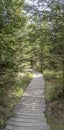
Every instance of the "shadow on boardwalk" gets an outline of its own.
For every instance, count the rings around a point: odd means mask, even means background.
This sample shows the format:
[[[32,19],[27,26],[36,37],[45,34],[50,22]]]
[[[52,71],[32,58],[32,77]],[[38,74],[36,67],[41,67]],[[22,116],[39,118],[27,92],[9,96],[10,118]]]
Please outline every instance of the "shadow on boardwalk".
[[[43,77],[41,73],[35,72],[32,80],[23,96],[20,101],[17,105],[14,111],[15,115],[14,113],[14,117],[11,117],[8,121],[6,125],[6,126],[5,130],[49,130],[49,127],[47,123],[46,124],[45,114],[44,116],[45,106],[44,91],[44,82]]]

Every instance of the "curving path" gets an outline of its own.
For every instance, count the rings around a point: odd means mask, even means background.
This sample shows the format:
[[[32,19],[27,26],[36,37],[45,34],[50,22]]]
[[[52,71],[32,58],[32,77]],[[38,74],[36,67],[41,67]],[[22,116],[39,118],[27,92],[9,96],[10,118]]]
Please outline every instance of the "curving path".
[[[14,111],[15,112],[14,117],[11,117],[8,121],[6,125],[6,126],[5,130],[49,130],[49,127],[47,123],[46,124],[45,114],[44,116],[45,107],[44,92],[44,82],[43,77],[41,73],[35,72],[32,80],[23,96],[20,101],[17,105]]]

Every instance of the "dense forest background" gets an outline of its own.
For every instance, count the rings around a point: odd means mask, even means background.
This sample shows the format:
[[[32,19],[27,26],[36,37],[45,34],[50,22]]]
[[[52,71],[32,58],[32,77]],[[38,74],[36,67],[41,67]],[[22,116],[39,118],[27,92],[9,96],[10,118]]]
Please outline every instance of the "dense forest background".
[[[8,117],[9,113],[9,106],[14,106],[9,103],[12,99],[12,103],[13,104],[16,95],[16,99],[17,101],[17,97],[22,94],[22,90],[20,94],[19,95],[20,86],[19,88],[17,87],[27,82],[27,78],[31,76],[29,76],[26,71],[30,69],[32,69],[40,71],[44,74],[44,77],[46,81],[46,93],[47,91],[46,99],[49,100],[55,100],[58,98],[64,98],[64,88],[63,84],[64,80],[63,78],[64,74],[64,9],[63,11],[64,5],[64,1],[62,0],[35,0],[31,0],[31,2],[29,2],[22,0],[0,0],[0,110],[1,114],[0,115],[1,119],[0,117],[1,130],[3,127],[3,123],[4,121],[4,125]],[[17,77],[20,72],[26,76],[22,75],[21,82]],[[53,86],[53,90],[51,87],[49,86]],[[15,96],[15,91],[17,93]],[[13,93],[14,90],[14,95]]]

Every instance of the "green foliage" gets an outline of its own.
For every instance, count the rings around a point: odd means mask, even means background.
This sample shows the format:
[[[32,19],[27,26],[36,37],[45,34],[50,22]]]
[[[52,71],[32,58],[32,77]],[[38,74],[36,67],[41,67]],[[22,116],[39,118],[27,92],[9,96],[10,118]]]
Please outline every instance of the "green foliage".
[[[49,82],[46,82],[46,87],[45,85],[46,89],[45,92],[46,92],[46,96],[45,96],[47,101],[49,101],[57,99],[59,95],[60,91],[59,90],[59,85],[58,87],[57,83],[53,84]]]
[[[29,83],[32,78],[32,74],[28,72],[24,72],[24,73],[19,72],[15,73],[11,71],[11,72],[9,71],[4,72],[1,76],[0,83],[0,129],[3,130],[6,122],[8,118],[14,114],[12,110],[14,109],[12,108],[14,108],[21,97],[26,89]]]
[[[45,86],[45,96],[47,101],[54,100],[60,97],[61,98],[63,98],[64,97],[63,92],[63,75],[62,71],[56,72],[57,71],[46,70],[42,73],[44,74],[45,81],[46,79]]]
[[[64,68],[64,34],[63,36],[64,32],[63,25],[64,27],[63,18],[64,13],[63,10],[63,0],[52,0],[48,1],[48,0],[46,2],[42,1],[38,2],[35,8],[34,7],[34,6],[27,5],[26,8],[26,10],[28,6],[30,12],[28,13],[31,15],[26,15],[26,12],[22,9],[24,9],[24,0],[18,0],[20,1],[14,0],[0,0],[0,78],[1,76],[3,80],[0,81],[0,92],[1,96],[3,92],[4,95],[3,96],[4,97],[3,102],[4,108],[6,105],[5,100],[6,102],[6,100],[4,96],[5,94],[6,95],[8,91],[6,90],[10,89],[10,85],[13,86],[13,85],[16,81],[15,80],[15,76],[16,72],[21,71],[23,72],[25,69],[32,68],[36,69],[42,72],[43,71],[45,79],[45,80],[49,81],[46,84],[46,89],[48,89],[48,95],[50,99],[55,99],[59,96],[60,97],[64,97],[64,88],[63,84]],[[23,85],[25,80],[26,79],[28,78],[26,76],[25,79],[21,79],[17,80],[17,86],[14,87],[15,88],[17,87],[17,91],[21,90],[20,89],[19,87],[22,83]],[[23,89],[19,92],[22,93],[23,93]],[[2,123],[2,119],[0,119],[1,125]],[[41,8],[38,6],[41,5]],[[12,93],[10,90],[10,94]],[[43,10],[40,9],[42,8]],[[43,7],[44,5],[44,9]],[[29,22],[28,20],[29,18]],[[8,89],[7,87],[8,85]]]
[[[56,77],[56,72],[52,70],[45,70],[43,73],[46,80],[55,79]]]
[[[0,3],[0,10],[1,20],[0,25],[1,23],[0,28],[0,66],[1,70],[3,68],[15,68],[15,67],[17,64],[16,56],[18,52],[17,51],[17,47],[19,43],[19,41],[17,41],[18,35],[19,30],[20,30],[24,27],[26,19],[22,9],[23,9],[23,1],[11,0],[12,1],[6,0],[6,1],[4,0],[2,1],[0,1],[1,5]]]
[[[64,38],[63,36],[64,32],[63,25],[64,27],[63,20],[63,0],[62,1],[56,0],[58,1],[54,0],[53,0],[46,2],[46,3],[48,10],[45,10],[45,7],[41,13],[40,15],[40,13],[38,7],[39,9],[39,5],[36,5],[38,10],[36,14],[34,10],[33,10],[33,6],[29,9],[32,9],[33,11],[33,25],[29,26],[32,32],[30,32],[29,38],[30,36],[30,41],[29,41],[33,46],[33,42],[35,43],[34,45],[36,48],[36,54],[34,53],[34,49],[32,45],[32,53],[33,51],[32,56],[34,60],[34,58],[36,59],[36,63],[34,64],[33,62],[33,66],[35,66],[35,68],[41,71],[42,71],[46,70],[46,71],[44,75],[48,76],[46,78],[47,80],[54,79],[60,84],[58,85],[58,84],[53,85],[55,86],[54,89],[53,91],[58,91],[55,88],[57,88],[57,86],[59,90],[59,88],[60,88],[59,93],[54,95],[56,98],[59,95],[64,95],[63,77],[64,75]],[[34,19],[35,17],[39,17],[36,20]],[[35,31],[35,35],[34,37],[34,33]],[[40,1],[41,3],[43,2],[41,1]],[[35,25],[37,26],[32,26]],[[54,93],[56,92],[54,92],[52,92]],[[43,3],[44,5],[44,2]],[[48,69],[48,72],[47,70]],[[59,87],[58,86],[59,86],[61,87]]]

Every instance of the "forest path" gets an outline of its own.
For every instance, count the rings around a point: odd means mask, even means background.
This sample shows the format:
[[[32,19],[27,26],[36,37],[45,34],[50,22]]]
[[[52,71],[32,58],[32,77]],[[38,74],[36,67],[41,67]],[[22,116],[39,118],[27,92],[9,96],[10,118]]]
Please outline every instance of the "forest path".
[[[27,89],[20,101],[17,105],[14,111],[15,115],[14,113],[14,117],[11,117],[8,121],[6,125],[6,126],[5,130],[49,130],[49,127],[47,123],[46,124],[45,114],[44,116],[45,106],[44,91],[44,82],[43,75],[41,73],[37,72],[35,72],[33,76],[33,78]]]

